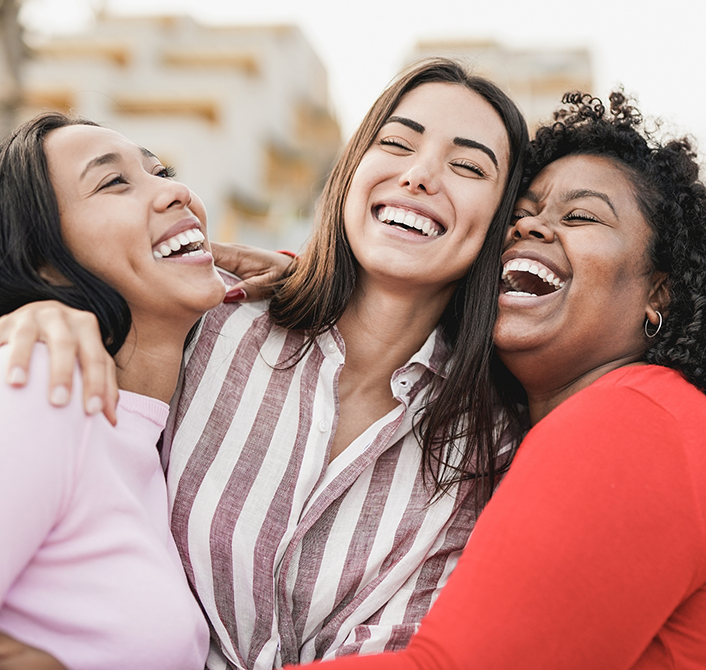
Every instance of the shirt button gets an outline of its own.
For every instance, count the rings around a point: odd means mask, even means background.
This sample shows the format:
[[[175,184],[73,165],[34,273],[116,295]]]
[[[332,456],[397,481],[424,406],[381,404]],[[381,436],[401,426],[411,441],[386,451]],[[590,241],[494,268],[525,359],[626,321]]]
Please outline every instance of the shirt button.
[[[329,423],[324,420],[320,420],[318,424],[318,428],[320,432],[324,433],[324,432],[328,431],[329,427]]]
[[[331,341],[329,341],[326,347],[328,352],[330,353],[334,353],[337,349],[335,342]]]

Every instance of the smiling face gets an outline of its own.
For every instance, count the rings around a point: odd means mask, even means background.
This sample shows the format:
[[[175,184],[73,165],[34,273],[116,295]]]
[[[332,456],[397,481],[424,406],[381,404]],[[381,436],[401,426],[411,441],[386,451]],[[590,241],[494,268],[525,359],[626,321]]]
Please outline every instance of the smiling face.
[[[447,291],[466,273],[478,254],[503,193],[508,174],[509,148],[507,133],[499,116],[490,104],[479,95],[463,86],[443,83],[427,83],[408,92],[383,126],[355,172],[344,208],[345,230],[354,255],[359,265],[359,282],[380,281],[409,290],[416,286]]]
[[[156,157],[112,130],[87,125],[73,125],[50,131],[44,143],[51,179],[59,205],[62,237],[79,264],[117,290],[129,304],[136,327],[145,320],[178,324],[188,329],[202,313],[218,304],[223,297],[224,285],[215,270],[206,235],[205,211],[201,202],[187,187],[171,179],[168,171]]]
[[[652,232],[641,213],[633,193],[633,185],[624,172],[609,158],[579,155],[562,158],[550,164],[535,178],[526,194],[518,201],[503,256],[503,277],[494,340],[500,357],[528,390],[565,386],[599,370],[604,371],[640,359],[646,348],[643,327],[647,315],[656,322],[655,308],[661,297],[663,275],[652,271],[648,250]]]

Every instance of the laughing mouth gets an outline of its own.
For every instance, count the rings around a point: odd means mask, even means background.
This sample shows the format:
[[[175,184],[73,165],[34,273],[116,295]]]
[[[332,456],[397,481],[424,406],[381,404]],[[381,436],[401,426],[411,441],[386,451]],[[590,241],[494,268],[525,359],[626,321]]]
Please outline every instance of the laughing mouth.
[[[528,259],[518,258],[506,262],[503,266],[501,279],[502,283],[501,287],[504,294],[514,296],[536,297],[555,293],[564,287],[566,281],[555,274],[540,262]]]
[[[196,228],[193,228],[183,231],[172,237],[159,243],[159,245],[153,249],[153,255],[155,259],[159,259],[171,256],[196,256],[205,254],[203,247],[205,237],[201,231]]]
[[[412,231],[421,235],[431,237],[442,235],[445,233],[445,229],[438,223],[428,218],[403,208],[382,205],[377,208],[375,215],[380,222],[408,231]]]

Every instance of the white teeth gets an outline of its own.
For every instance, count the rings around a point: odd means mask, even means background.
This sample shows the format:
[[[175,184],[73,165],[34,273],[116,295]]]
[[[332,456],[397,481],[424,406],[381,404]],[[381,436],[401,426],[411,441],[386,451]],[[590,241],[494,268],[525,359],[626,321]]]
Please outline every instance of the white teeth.
[[[200,230],[194,229],[190,229],[184,232],[190,243],[192,243],[204,241],[205,237],[203,235]]]
[[[407,228],[412,228],[418,230],[427,236],[436,236],[440,233],[435,227],[432,221],[428,218],[419,216],[407,210],[386,206],[382,206],[377,213],[377,218],[384,223],[398,223],[402,224]]]
[[[192,244],[198,244],[204,241],[205,237],[200,230],[194,228],[183,231],[172,237],[160,243],[156,249],[153,249],[153,255],[156,260],[170,256],[173,252],[177,251],[183,247]],[[201,255],[204,253],[203,249],[197,249],[182,255]]]
[[[512,272],[527,272],[537,276],[546,283],[551,285],[558,289],[563,288],[565,282],[546,268],[528,260],[518,259],[508,261],[503,267],[502,279],[510,286],[514,289],[516,288],[513,281],[508,275]],[[535,295],[516,290],[506,292],[515,295]]]
[[[505,293],[507,295],[523,297],[537,297],[537,294],[515,290],[510,290]]]

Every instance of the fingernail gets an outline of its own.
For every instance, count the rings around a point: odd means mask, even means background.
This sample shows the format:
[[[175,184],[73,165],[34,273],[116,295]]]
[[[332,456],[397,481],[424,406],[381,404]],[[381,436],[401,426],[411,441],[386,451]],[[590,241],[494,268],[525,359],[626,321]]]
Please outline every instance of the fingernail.
[[[103,408],[103,403],[102,399],[98,396],[91,396],[88,400],[86,404],[86,410],[89,415],[93,415],[99,413]]]
[[[231,290],[226,292],[223,302],[226,303],[238,302],[243,300],[247,298],[247,292],[241,288],[237,289]]]
[[[13,386],[21,386],[25,384],[27,380],[26,372],[19,366],[15,366],[9,371],[8,378],[8,383]]]
[[[68,388],[65,386],[61,385],[56,387],[51,391],[50,398],[50,403],[55,406],[64,406],[69,402],[70,396]]]

